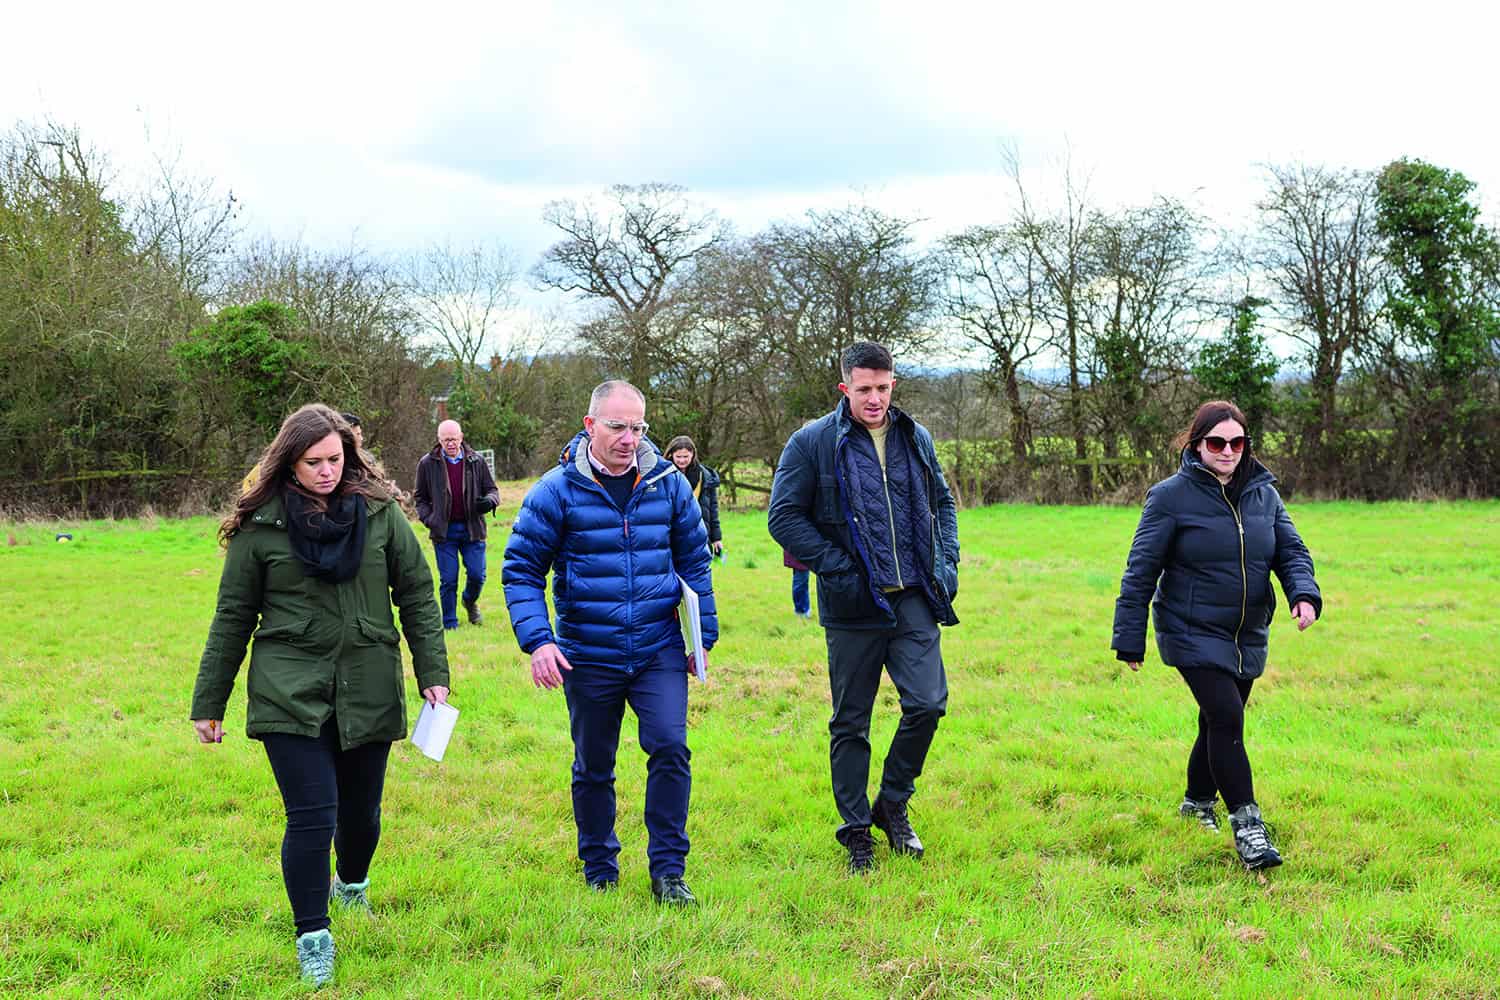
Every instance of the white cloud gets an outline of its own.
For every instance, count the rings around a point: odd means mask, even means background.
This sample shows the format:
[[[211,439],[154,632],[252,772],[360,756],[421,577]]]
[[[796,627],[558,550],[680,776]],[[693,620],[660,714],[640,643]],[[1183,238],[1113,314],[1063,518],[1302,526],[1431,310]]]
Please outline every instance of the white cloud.
[[[539,220],[544,202],[619,182],[674,180],[698,191],[743,229],[864,198],[890,211],[924,217],[923,234],[997,217],[1010,195],[1002,174],[1001,144],[1015,142],[1039,193],[1059,184],[1057,161],[1069,146],[1099,202],[1139,202],[1157,192],[1192,197],[1224,219],[1245,215],[1263,180],[1257,164],[1295,160],[1369,168],[1408,154],[1463,170],[1491,195],[1500,185],[1500,156],[1488,134],[1490,49],[1497,18],[1490,8],[1441,0],[1399,10],[1314,0],[1241,5],[1077,3],[1014,5],[944,1],[741,5],[554,3],[332,5],[266,2],[252,10],[201,4],[23,6],[7,13],[8,56],[0,66],[0,121],[48,116],[80,126],[88,138],[127,165],[145,160],[147,125],[155,145],[181,145],[186,163],[238,192],[251,226],[333,245],[355,233],[381,250],[451,239],[500,238],[531,259],[553,238]]]

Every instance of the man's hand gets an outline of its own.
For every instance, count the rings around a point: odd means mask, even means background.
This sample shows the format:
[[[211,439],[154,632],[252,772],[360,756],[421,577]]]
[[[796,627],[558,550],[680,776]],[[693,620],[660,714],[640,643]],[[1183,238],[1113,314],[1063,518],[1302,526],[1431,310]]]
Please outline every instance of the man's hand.
[[[1142,662],[1136,661],[1126,661],[1126,665],[1133,671],[1139,671]]]
[[[696,668],[697,652],[689,652],[686,657],[687,671],[689,674],[696,675]],[[702,665],[705,676],[708,668],[708,660],[707,651],[705,650],[702,657]]]
[[[723,545],[722,540],[711,542],[709,547],[714,556],[721,556],[723,549]]]
[[[441,703],[446,705],[450,688],[439,685],[434,685],[427,688],[423,689],[422,693],[425,700],[430,704],[435,705]]]
[[[560,670],[572,671],[572,667],[555,643],[546,643],[536,648],[531,655],[531,672],[534,685],[539,688],[552,689],[559,687],[563,682]]]
[[[221,743],[224,735],[224,730],[221,719],[201,719],[192,721],[200,743]]]
[[[1291,613],[1296,621],[1298,629],[1302,631],[1311,626],[1316,620],[1316,611],[1309,601],[1300,601],[1292,606]]]

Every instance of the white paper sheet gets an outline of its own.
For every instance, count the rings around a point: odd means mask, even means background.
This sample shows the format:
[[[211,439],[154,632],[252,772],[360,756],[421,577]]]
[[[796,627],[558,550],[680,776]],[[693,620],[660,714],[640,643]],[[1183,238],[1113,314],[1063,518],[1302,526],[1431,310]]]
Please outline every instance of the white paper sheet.
[[[433,704],[424,702],[412,736],[412,742],[427,756],[436,761],[442,761],[460,712],[446,703]]]
[[[702,628],[699,598],[696,592],[679,576],[679,582],[682,590],[681,619],[689,651],[694,657],[695,672],[700,682],[706,682],[706,672],[705,665],[706,653],[703,647]]]

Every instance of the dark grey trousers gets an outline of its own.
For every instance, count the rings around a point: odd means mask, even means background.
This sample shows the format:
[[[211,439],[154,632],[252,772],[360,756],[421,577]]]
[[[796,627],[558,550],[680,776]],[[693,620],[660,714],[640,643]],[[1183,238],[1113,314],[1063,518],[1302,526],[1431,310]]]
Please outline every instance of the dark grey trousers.
[[[947,684],[941,655],[939,628],[923,594],[915,588],[887,595],[897,615],[896,627],[870,630],[826,629],[833,712],[829,723],[831,774],[835,801],[843,823],[836,834],[842,842],[849,829],[871,826],[870,804],[867,793],[871,753],[868,733],[883,668],[888,672],[898,692],[903,714],[884,762],[880,797],[903,802],[913,794],[940,719],[946,712]]]

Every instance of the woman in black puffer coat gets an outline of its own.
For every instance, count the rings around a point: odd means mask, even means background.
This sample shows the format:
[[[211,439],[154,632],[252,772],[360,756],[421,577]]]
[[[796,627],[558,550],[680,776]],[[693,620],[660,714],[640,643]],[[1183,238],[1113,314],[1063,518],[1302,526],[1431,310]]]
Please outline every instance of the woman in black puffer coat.
[[[1178,669],[1199,704],[1198,733],[1188,760],[1186,795],[1179,812],[1216,831],[1215,801],[1221,794],[1229,813],[1238,854],[1249,869],[1269,868],[1281,863],[1255,802],[1250,765],[1243,741],[1244,708],[1254,681],[1265,669],[1270,624],[1277,606],[1269,575],[1276,573],[1299,631],[1309,627],[1321,614],[1322,602],[1311,559],[1274,487],[1275,478],[1252,456],[1243,413],[1232,403],[1212,400],[1199,407],[1190,426],[1173,444],[1183,450],[1179,472],[1150,488],[1133,541],[1116,606],[1112,645],[1119,659],[1137,671],[1144,657],[1147,607],[1150,602],[1158,650],[1164,662]]]
[[[721,480],[716,472],[699,461],[696,446],[690,437],[680,434],[669,442],[663,455],[671,460],[688,480],[699,503],[705,527],[708,533],[709,547],[712,554],[716,556],[721,554],[723,547],[718,508],[718,488]]]

